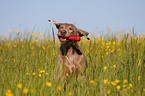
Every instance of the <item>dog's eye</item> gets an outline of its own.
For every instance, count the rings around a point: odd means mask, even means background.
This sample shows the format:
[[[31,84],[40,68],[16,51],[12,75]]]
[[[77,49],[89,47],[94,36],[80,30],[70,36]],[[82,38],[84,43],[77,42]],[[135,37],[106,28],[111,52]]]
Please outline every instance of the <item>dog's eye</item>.
[[[73,30],[74,29],[70,27],[69,30]]]
[[[61,29],[65,28],[61,26],[60,29]]]

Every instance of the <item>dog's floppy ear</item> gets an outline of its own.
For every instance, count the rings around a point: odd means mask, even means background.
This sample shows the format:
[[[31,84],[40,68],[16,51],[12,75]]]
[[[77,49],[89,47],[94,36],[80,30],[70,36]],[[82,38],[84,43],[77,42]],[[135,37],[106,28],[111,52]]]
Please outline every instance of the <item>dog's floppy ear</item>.
[[[53,24],[55,24],[57,29],[59,29],[59,26],[62,24],[60,23],[56,23],[55,21],[49,20],[47,20]]]
[[[78,28],[77,27],[77,32],[78,32],[80,37],[84,36],[86,38],[89,40],[90,40],[90,38],[86,36],[90,35],[89,34],[89,33],[85,31]]]

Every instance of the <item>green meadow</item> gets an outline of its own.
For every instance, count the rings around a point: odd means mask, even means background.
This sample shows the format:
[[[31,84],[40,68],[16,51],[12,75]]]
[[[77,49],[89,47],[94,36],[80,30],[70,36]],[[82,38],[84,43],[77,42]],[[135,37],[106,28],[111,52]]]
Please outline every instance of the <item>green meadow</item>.
[[[88,63],[88,67],[86,71],[87,75],[86,80],[80,75],[77,79],[73,76],[71,78],[67,72],[63,82],[59,82],[57,74],[58,74],[58,54],[60,43],[56,37],[52,36],[42,36],[42,32],[30,33],[25,33],[14,30],[15,32],[12,31],[8,37],[1,36],[0,39],[0,96],[145,96],[145,36],[141,35],[135,36],[134,31],[129,33],[123,33],[123,35],[116,35],[118,34],[110,35],[106,35],[98,37],[93,35],[89,41],[84,38],[78,43],[80,47],[83,51],[87,59]],[[12,39],[10,38],[15,37]],[[15,34],[15,36],[12,35]]]

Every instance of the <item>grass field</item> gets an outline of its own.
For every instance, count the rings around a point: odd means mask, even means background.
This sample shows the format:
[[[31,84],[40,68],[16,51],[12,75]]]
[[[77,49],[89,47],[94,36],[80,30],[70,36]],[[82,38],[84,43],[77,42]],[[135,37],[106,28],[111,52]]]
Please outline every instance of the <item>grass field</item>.
[[[145,96],[145,37],[141,35],[135,37],[134,32],[131,34],[127,33],[121,36],[115,35],[107,35],[100,38],[93,36],[90,41],[83,38],[79,43],[80,46],[88,60],[87,77],[86,82],[80,75],[77,80],[73,77],[69,77],[67,73],[63,83],[58,82],[57,77],[58,64],[57,63],[58,49],[59,51],[60,44],[57,39],[45,37],[40,38],[39,35],[43,35],[41,32],[35,33],[28,33],[21,36],[18,30],[17,32],[14,39],[10,40],[12,36],[6,38],[2,37],[0,39],[0,96]],[[64,89],[64,84],[65,86],[65,92]]]

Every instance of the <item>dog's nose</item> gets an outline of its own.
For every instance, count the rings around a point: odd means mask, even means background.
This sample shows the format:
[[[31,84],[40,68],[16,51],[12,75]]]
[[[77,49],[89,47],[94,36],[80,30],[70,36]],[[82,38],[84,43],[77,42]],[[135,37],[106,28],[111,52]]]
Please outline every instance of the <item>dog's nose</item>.
[[[61,34],[64,35],[65,35],[67,31],[65,30],[61,30]]]

